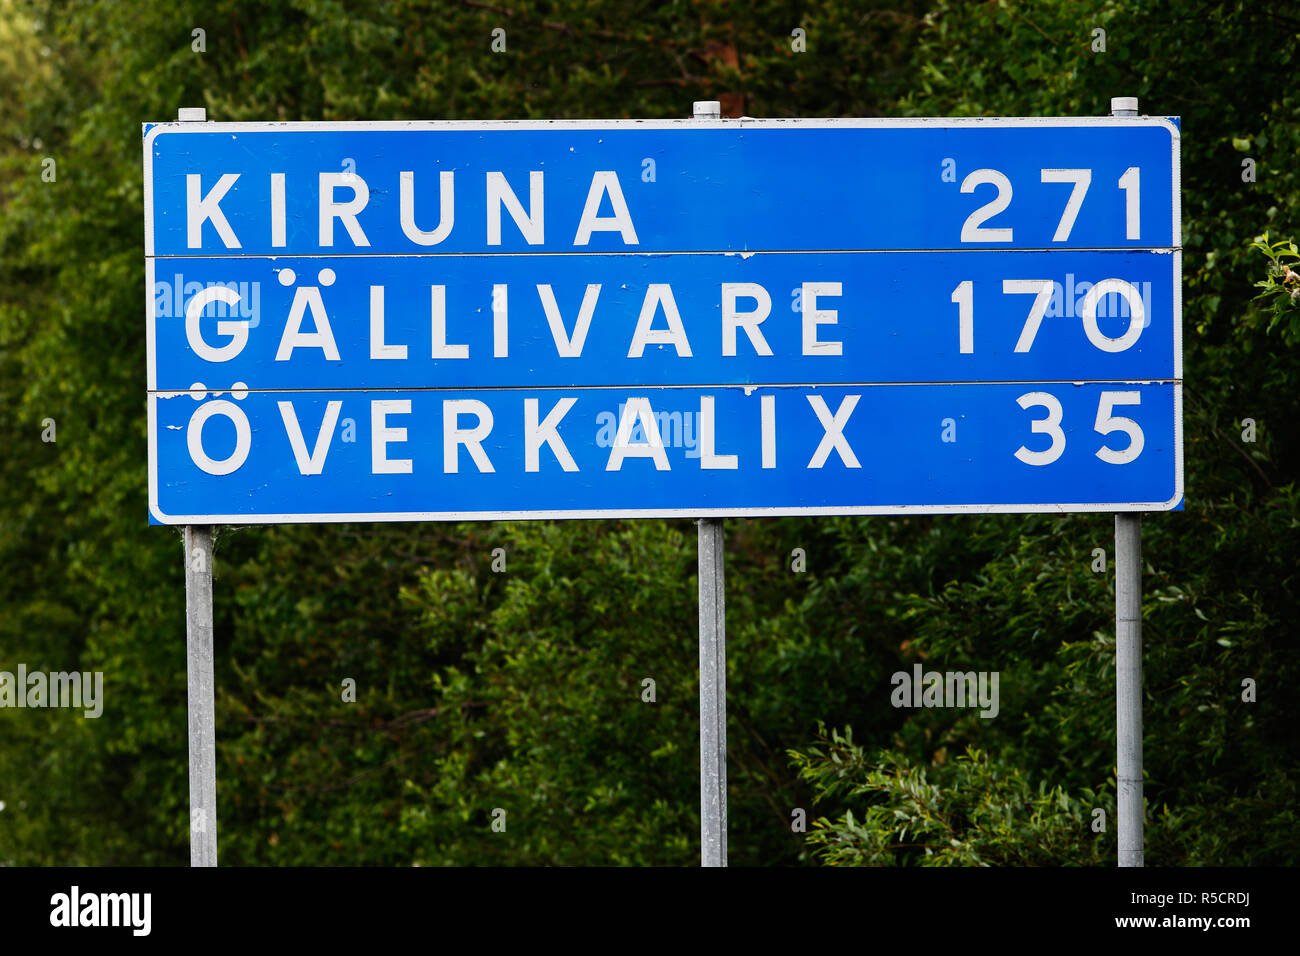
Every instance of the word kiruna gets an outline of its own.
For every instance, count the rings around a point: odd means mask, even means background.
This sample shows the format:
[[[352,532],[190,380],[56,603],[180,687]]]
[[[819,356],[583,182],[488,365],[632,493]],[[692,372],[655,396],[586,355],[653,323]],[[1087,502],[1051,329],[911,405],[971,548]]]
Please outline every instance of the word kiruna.
[[[529,172],[529,205],[527,211],[502,171],[486,171],[484,178],[486,205],[486,245],[501,246],[502,208],[509,214],[529,245],[542,245],[545,241],[545,172]],[[334,247],[336,219],[356,248],[371,246],[359,218],[369,201],[371,191],[365,179],[353,172],[319,172],[318,233],[321,248]],[[594,232],[618,232],[626,246],[637,246],[639,242],[616,171],[594,171],[585,203],[577,223],[572,245],[587,246]],[[201,249],[204,223],[210,223],[227,249],[242,249],[241,241],[221,209],[221,201],[241,177],[241,173],[225,173],[204,193],[201,174],[186,174],[187,247]],[[455,172],[439,172],[439,219],[436,227],[427,231],[416,224],[414,171],[399,172],[399,218],[403,234],[417,247],[435,246],[451,235],[455,222]],[[270,173],[266,186],[270,217],[271,245],[278,248],[286,247],[286,173]],[[613,213],[605,217],[598,213],[607,196]],[[337,189],[351,190],[341,201],[334,195]]]

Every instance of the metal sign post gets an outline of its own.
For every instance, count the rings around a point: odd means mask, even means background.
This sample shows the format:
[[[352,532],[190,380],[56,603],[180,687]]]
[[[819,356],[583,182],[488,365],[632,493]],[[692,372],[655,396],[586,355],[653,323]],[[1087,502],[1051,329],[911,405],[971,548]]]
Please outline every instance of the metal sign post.
[[[727,866],[726,688],[724,531],[722,519],[704,518],[698,521],[699,671],[701,839],[701,864],[707,866]]]
[[[1122,867],[1144,867],[1143,745],[1141,631],[1141,516],[1137,514],[1115,514],[1116,689],[1117,789],[1118,865]]]
[[[187,689],[190,815],[191,866],[215,867],[217,863],[216,816],[216,794],[212,567],[213,557],[213,534],[210,526],[186,525],[184,533],[186,604]],[[206,116],[203,108],[183,108],[178,111],[179,122],[203,122]]]
[[[1142,705],[1141,584],[1141,516],[1139,512],[1115,514],[1116,693],[1118,866],[1124,867],[1144,867],[1143,730]],[[1113,116],[1139,116],[1137,97],[1115,97],[1111,104]],[[1173,243],[1180,244],[1180,237],[1172,236]]]
[[[727,866],[726,691],[725,582],[724,526],[722,518],[701,518],[698,523],[699,688],[700,734],[701,860],[704,867]],[[720,101],[696,101],[692,110],[696,120],[719,120]]]
[[[191,866],[217,866],[213,622],[212,573],[212,528],[204,526],[185,526],[185,542],[187,682],[191,858]]]

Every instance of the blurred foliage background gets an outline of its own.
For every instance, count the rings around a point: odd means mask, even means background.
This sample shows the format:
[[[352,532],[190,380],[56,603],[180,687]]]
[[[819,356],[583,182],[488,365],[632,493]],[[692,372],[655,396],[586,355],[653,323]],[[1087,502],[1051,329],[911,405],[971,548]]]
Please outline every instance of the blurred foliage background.
[[[685,117],[695,99],[720,99],[729,116],[1102,115],[1114,95],[1138,95],[1144,113],[1183,117],[1186,510],[1144,520],[1147,861],[1152,865],[1297,863],[1297,549],[1296,305],[1285,294],[1253,299],[1276,269],[1254,240],[1294,238],[1300,211],[1300,102],[1294,94],[1300,18],[1262,2],[1080,2],[604,0],[416,3],[402,0],[217,0],[141,3],[0,0],[0,670],[103,670],[107,706],[97,721],[63,710],[0,710],[0,864],[186,864],[188,841],[183,573],[177,532],[147,525],[141,126],[196,105],[218,120]],[[226,864],[692,864],[698,860],[695,529],[687,520],[565,523],[295,526],[221,529],[215,564],[220,855]],[[1085,515],[734,520],[728,522],[730,856],[733,864],[1114,864],[1113,519]],[[891,708],[889,674],[919,662],[932,669],[1000,671],[1001,714]],[[793,809],[808,811],[809,833],[791,832]],[[1094,547],[1108,552],[1107,574],[1090,571]],[[807,572],[791,572],[791,549],[806,550]],[[657,702],[641,702],[642,678],[655,678]],[[507,833],[489,828],[496,807],[508,811]],[[507,549],[507,573],[489,568],[496,547]],[[1242,702],[1245,677],[1258,681],[1258,701]],[[507,51],[490,51],[494,28],[506,29]],[[357,702],[341,702],[343,679],[356,680]],[[56,420],[57,442],[41,441],[44,419]],[[806,31],[806,53],[792,51],[793,29]],[[1098,806],[1111,825],[1092,832]]]

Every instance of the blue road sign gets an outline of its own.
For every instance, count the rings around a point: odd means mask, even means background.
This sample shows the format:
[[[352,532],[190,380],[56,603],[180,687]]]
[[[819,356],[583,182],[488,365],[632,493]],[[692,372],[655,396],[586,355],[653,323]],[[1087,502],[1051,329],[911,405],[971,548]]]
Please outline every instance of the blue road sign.
[[[1093,119],[289,124],[159,124],[144,130],[151,520],[166,524],[553,517],[1159,510],[1182,507],[1180,270],[1177,124],[1161,117]]]

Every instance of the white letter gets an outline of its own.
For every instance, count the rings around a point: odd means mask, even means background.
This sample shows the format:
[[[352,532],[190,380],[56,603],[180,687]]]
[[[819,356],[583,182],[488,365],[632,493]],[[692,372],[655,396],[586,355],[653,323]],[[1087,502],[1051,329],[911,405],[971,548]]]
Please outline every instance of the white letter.
[[[451,232],[454,220],[454,173],[450,171],[440,171],[439,176],[440,202],[440,218],[438,227],[430,232],[421,231],[414,223],[414,171],[402,171],[399,175],[400,184],[399,191],[400,218],[402,230],[408,239],[421,246],[434,245],[444,240]]]
[[[385,344],[384,339],[384,287],[371,285],[370,290],[370,359],[394,359],[403,360],[407,358],[407,347],[402,344]]]
[[[619,231],[626,245],[639,244],[616,172],[612,171],[595,171],[574,241],[575,246],[586,246],[593,231]],[[614,215],[607,218],[597,216],[604,192],[609,194]]]
[[[342,403],[337,400],[328,401],[311,457],[307,456],[304,439],[294,406],[291,402],[283,401],[277,403],[301,475],[318,475],[322,473],[323,468]]]
[[[187,244],[189,248],[200,248],[202,244],[201,235],[203,222],[210,218],[226,248],[242,248],[219,206],[221,200],[240,175],[236,173],[228,173],[221,176],[218,182],[206,196],[200,198],[201,178],[199,174],[187,174]]]
[[[50,925],[55,926],[69,926],[69,898],[67,894],[59,893],[51,896],[50,901],[53,906],[50,917]]]
[[[206,306],[213,301],[220,301],[232,306],[239,302],[240,296],[236,291],[224,286],[214,286],[201,290],[192,297],[186,309],[186,334],[189,345],[200,358],[210,362],[225,362],[237,356],[247,343],[249,322],[241,320],[220,320],[217,324],[217,334],[232,336],[231,340],[220,348],[213,348],[207,345],[200,334],[199,321]]]
[[[629,358],[641,358],[646,345],[652,343],[673,344],[679,357],[691,357],[692,354],[670,285],[666,284],[649,284],[628,354]],[[665,330],[652,330],[650,326],[661,301],[669,328]]]
[[[559,357],[580,357],[591,322],[601,286],[600,284],[588,284],[586,288],[572,336],[566,334],[557,303],[551,286],[538,284],[537,289]]]
[[[490,408],[483,401],[471,400],[443,400],[444,459],[444,473],[458,473],[458,446],[464,444],[481,474],[496,471],[480,444],[490,432],[494,421]],[[478,424],[470,429],[459,429],[458,418],[460,414],[474,414],[478,419]]]
[[[323,173],[319,174],[320,193],[319,202],[319,244],[324,247],[333,245],[333,226],[335,217],[342,221],[354,245],[361,247],[370,245],[357,219],[357,214],[366,206],[369,196],[369,190],[365,180],[355,173]],[[336,203],[333,198],[333,191],[338,186],[347,186],[353,189],[354,197],[346,203]]]
[[[469,358],[469,349],[467,344],[449,345],[446,341],[445,286],[437,285],[431,287],[431,358],[465,359]]]
[[[398,459],[388,460],[387,455],[387,444],[391,442],[406,442],[408,431],[404,428],[387,428],[385,417],[389,414],[411,414],[411,401],[407,400],[371,400],[371,411],[372,474],[409,474],[413,472],[413,464],[411,459]]]
[[[841,432],[856,405],[860,399],[861,395],[846,395],[832,418],[824,399],[819,395],[808,395],[807,398],[824,430],[824,435],[807,468],[822,468],[832,449],[838,453],[846,467],[858,469],[861,465]]]
[[[558,424],[577,401],[574,397],[560,399],[539,425],[538,421],[539,403],[537,399],[525,399],[525,427],[526,472],[539,472],[539,449],[543,443],[547,443],[565,472],[573,472],[579,470],[557,430]]]
[[[493,357],[508,357],[508,284],[494,284],[492,294],[493,326]]]
[[[228,475],[239,469],[245,461],[251,448],[251,429],[248,419],[239,407],[230,401],[218,400],[204,403],[192,414],[187,431],[187,446],[192,460],[204,473],[220,476]],[[236,432],[236,447],[227,459],[218,462],[207,455],[202,444],[202,432],[204,424],[214,414],[223,414],[234,424]]]
[[[722,356],[736,356],[736,328],[743,328],[757,355],[770,356],[774,354],[758,327],[771,313],[771,299],[764,287],[756,283],[722,283]],[[736,306],[737,297],[753,297],[756,301],[754,311],[738,312]]]
[[[286,243],[285,198],[285,173],[271,173],[271,241],[273,247],[284,247]]]
[[[132,906],[133,914],[131,922],[133,928],[133,935],[138,937],[150,935],[151,929],[151,893],[132,894]]]
[[[320,347],[329,361],[340,361],[340,357],[324,307],[319,287],[300,287],[296,292],[276,356],[275,361],[286,361],[291,357],[293,349],[299,347]],[[300,332],[301,322],[309,305],[317,331],[310,333]]]
[[[700,456],[700,465],[702,469],[736,469],[738,465],[738,455],[715,455],[715,407],[714,396],[701,396],[699,440]]]
[[[501,172],[491,171],[486,173],[487,231],[487,245],[501,245],[501,206],[503,202],[528,244],[542,244],[544,240],[544,204],[543,171],[530,171],[530,210],[526,215],[521,204]]]
[[[817,336],[817,324],[836,324],[838,314],[836,310],[818,310],[816,300],[819,295],[834,296],[842,296],[842,284],[838,282],[804,282],[801,297],[803,319],[802,330],[802,350],[804,355],[820,354],[832,356],[842,355],[842,342],[819,342]]]
[[[775,395],[762,395],[760,403],[761,412],[762,468],[769,469],[776,467],[776,433],[775,410]]]
[[[632,397],[624,407],[618,429],[606,467],[606,471],[619,471],[625,457],[649,457],[654,459],[656,470],[670,470],[655,416],[646,397]],[[629,444],[633,428],[639,420],[647,440],[643,443]]]

